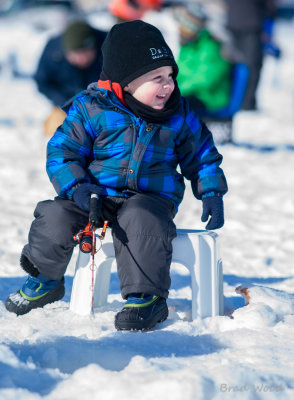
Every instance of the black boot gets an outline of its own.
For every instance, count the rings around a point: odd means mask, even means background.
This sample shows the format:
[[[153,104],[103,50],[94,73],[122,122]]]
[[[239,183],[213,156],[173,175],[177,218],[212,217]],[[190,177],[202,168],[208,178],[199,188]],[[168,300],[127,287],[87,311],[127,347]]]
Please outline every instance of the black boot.
[[[45,306],[45,305],[59,300],[64,296],[65,292],[64,281],[64,277],[60,280],[52,280],[40,274],[36,277],[29,276],[20,290],[9,295],[10,296],[6,299],[5,306],[7,310],[14,313],[18,315],[22,315],[27,313],[33,309]]]
[[[135,330],[133,331],[141,330],[143,331],[152,329],[156,324],[165,320],[168,315],[168,310],[165,298],[143,294],[131,294],[123,308],[115,317],[115,328],[118,330]]]

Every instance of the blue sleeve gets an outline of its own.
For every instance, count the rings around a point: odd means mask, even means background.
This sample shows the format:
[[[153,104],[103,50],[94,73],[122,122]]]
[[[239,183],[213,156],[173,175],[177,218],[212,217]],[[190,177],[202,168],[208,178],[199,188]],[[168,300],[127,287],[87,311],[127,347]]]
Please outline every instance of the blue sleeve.
[[[92,158],[93,139],[87,129],[89,122],[86,116],[83,108],[79,101],[74,101],[73,105],[69,108],[68,115],[61,126],[57,130],[55,134],[48,143],[47,148],[47,158],[46,169],[50,180],[59,196],[65,198],[71,199],[74,190],[73,187],[78,183],[91,182],[90,178],[87,172],[87,168]]]
[[[226,193],[228,189],[226,179],[223,171],[220,167],[223,158],[215,146],[212,134],[203,121],[199,120],[192,111],[187,108],[185,119],[179,136],[178,151],[179,162],[182,174],[186,179],[190,180],[194,196],[198,199],[201,199],[203,194],[210,192],[214,192],[222,195]]]

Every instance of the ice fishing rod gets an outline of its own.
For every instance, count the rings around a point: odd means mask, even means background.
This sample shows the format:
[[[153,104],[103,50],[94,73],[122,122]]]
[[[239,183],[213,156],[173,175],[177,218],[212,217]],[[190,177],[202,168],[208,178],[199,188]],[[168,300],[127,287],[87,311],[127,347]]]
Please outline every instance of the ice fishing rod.
[[[87,225],[84,230],[80,231],[72,238],[79,243],[80,250],[84,253],[91,253],[91,266],[90,266],[92,274],[91,283],[92,300],[91,305],[91,314],[94,315],[94,297],[95,275],[95,268],[96,270],[95,261],[95,255],[97,251],[101,249],[101,245],[97,250],[96,241],[97,236],[100,241],[104,239],[106,232],[108,221],[104,221],[104,224],[100,235],[95,234],[96,228],[96,222],[100,211],[100,207],[99,196],[93,193],[91,195],[90,204],[89,221]]]

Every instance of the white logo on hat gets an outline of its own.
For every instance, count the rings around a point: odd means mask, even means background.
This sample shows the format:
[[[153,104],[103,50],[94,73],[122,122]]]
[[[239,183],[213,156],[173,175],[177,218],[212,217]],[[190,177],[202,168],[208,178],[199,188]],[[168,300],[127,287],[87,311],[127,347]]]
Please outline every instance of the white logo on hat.
[[[151,53],[152,59],[158,59],[164,57],[171,57],[170,51],[164,46],[160,47],[162,48],[151,48],[149,49]]]

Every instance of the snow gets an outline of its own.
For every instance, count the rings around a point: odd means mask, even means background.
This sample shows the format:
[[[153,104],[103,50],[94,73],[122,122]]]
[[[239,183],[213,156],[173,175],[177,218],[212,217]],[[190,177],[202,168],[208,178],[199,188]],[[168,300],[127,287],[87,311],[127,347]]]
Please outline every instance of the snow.
[[[13,79],[3,72],[0,76],[1,103],[0,116],[0,226],[1,230],[0,259],[0,400],[54,400],[97,399],[146,400],[158,398],[163,400],[252,399],[291,399],[294,395],[294,356],[293,339],[294,317],[293,271],[294,249],[293,243],[294,229],[293,217],[294,211],[293,189],[294,141],[293,135],[294,113],[294,82],[293,71],[294,49],[292,40],[294,29],[292,21],[279,20],[276,27],[276,42],[282,47],[283,57],[279,60],[266,57],[258,94],[260,112],[240,112],[234,122],[236,145],[227,145],[218,147],[224,158],[223,166],[231,189],[225,197],[225,227],[218,231],[224,271],[225,316],[191,321],[191,290],[187,273],[179,267],[172,269],[172,285],[168,302],[170,317],[151,333],[116,332],[113,318],[123,305],[116,273],[112,273],[108,306],[96,310],[94,318],[75,315],[68,309],[77,251],[75,252],[66,274],[66,294],[63,300],[18,317],[6,311],[4,304],[7,295],[21,286],[26,276],[19,267],[19,255],[26,241],[36,202],[56,195],[45,173],[45,158],[47,138],[42,135],[42,122],[50,110],[50,105],[37,91],[33,82],[27,79]],[[178,228],[205,229],[200,221],[201,203],[194,199],[188,185],[186,195],[176,219]],[[251,300],[246,307],[243,297],[235,290],[240,284],[249,289]]]

